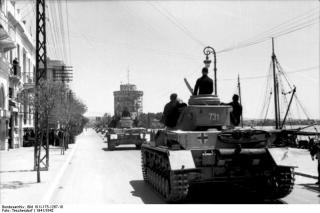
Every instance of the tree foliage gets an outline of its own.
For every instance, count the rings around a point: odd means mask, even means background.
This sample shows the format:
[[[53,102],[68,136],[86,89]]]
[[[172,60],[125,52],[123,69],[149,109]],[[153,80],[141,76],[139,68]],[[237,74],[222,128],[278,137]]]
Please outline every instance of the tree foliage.
[[[88,120],[83,116],[87,109],[86,105],[79,99],[75,96],[71,89],[61,82],[55,81],[45,80],[47,81],[41,81],[38,87],[35,92],[32,103],[33,103],[34,107],[38,107],[40,129],[48,129],[50,124],[50,126],[56,128],[59,126],[65,130],[69,131],[73,130],[73,134],[77,134],[82,131],[83,127]]]

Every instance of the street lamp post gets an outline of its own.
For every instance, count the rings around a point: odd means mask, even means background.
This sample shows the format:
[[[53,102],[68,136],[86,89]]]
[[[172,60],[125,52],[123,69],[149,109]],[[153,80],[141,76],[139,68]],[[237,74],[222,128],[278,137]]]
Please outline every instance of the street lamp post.
[[[217,96],[217,79],[216,72],[217,74],[216,61],[216,53],[214,49],[215,48],[213,48],[209,46],[208,46],[204,48],[203,52],[206,56],[206,59],[204,61],[205,67],[209,69],[211,62],[211,60],[209,60],[209,55],[212,54],[214,55],[214,95]]]

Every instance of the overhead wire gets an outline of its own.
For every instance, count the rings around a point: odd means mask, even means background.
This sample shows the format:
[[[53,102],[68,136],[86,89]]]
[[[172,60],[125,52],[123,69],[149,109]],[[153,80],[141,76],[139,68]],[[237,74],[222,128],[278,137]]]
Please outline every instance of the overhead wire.
[[[267,34],[268,36],[271,34],[284,27],[287,27],[293,24],[297,25],[297,20],[298,22],[300,21],[312,15],[317,14],[317,12],[318,8],[314,8],[304,13],[294,17],[281,23],[281,24],[275,26],[254,36],[250,38],[239,43],[238,45],[243,44],[250,43],[253,41],[257,41],[258,38],[258,41],[261,37],[265,37]],[[227,49],[229,48],[224,48]],[[299,20],[300,18],[301,20]]]
[[[192,39],[203,47],[207,45],[206,44],[195,36],[179,19],[170,13],[170,11],[164,7],[159,4],[156,5],[161,8],[169,17],[172,21],[176,23],[180,29],[184,31],[182,32],[184,32]]]
[[[300,15],[301,20],[297,21],[296,19],[297,17],[291,19],[281,23],[281,24],[274,27],[255,36],[251,38],[238,43],[237,45],[233,45],[229,47],[219,50],[216,52],[219,53],[228,52],[233,50],[248,47],[263,42],[270,39],[272,37],[279,37],[311,26],[319,22],[319,13],[317,13],[317,11],[310,13],[310,11],[306,12],[302,16]],[[315,10],[314,8],[312,11]],[[308,15],[305,17],[303,16]],[[310,18],[311,15],[311,20]]]
[[[70,36],[69,20],[68,4],[68,0],[65,0],[66,14],[67,31],[68,42],[69,58],[69,64],[72,64],[71,57],[71,53],[72,55],[71,51]]]
[[[206,46],[205,45],[205,44],[193,35],[185,26],[178,22],[176,18],[174,18],[174,16],[166,10],[166,13],[165,13],[156,5],[154,3],[148,2],[154,9],[164,17],[178,29],[182,32],[188,37],[196,43],[202,47]]]
[[[55,11],[55,3],[54,1],[50,1],[49,7],[50,13],[49,12],[50,18],[50,22],[49,22],[51,25],[51,31],[53,31],[49,34],[53,37],[54,45],[54,49],[56,50],[57,54],[57,59],[62,58],[60,42],[59,41],[58,31],[57,27]]]

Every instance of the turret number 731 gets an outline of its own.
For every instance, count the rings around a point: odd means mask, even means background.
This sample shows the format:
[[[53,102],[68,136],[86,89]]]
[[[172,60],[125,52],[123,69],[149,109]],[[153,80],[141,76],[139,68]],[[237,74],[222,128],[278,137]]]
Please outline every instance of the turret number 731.
[[[215,113],[209,113],[209,119],[213,121],[218,121],[219,119],[219,114]]]

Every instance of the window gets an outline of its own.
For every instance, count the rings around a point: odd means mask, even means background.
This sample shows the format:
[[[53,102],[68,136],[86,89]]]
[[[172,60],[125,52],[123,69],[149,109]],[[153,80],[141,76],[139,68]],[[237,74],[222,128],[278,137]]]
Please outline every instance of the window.
[[[10,63],[12,63],[13,59],[12,49],[11,51],[10,49],[10,59],[9,57]]]
[[[27,106],[25,103],[23,107],[24,108],[23,113],[23,120],[25,126],[27,123],[27,116],[28,118],[27,110]]]
[[[4,109],[5,105],[5,98],[3,85],[0,90],[0,108]]]
[[[21,45],[17,44],[17,58],[20,63],[20,46]]]
[[[18,114],[16,113],[14,113],[14,126],[17,126],[18,124]]]
[[[13,98],[13,88],[10,87],[9,90],[9,98]]]

